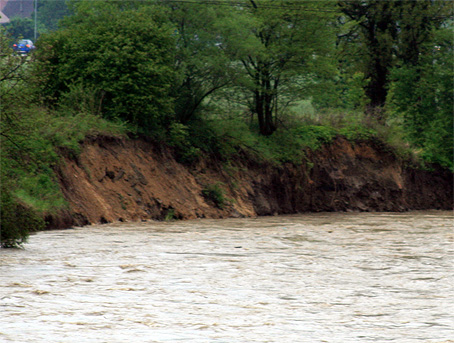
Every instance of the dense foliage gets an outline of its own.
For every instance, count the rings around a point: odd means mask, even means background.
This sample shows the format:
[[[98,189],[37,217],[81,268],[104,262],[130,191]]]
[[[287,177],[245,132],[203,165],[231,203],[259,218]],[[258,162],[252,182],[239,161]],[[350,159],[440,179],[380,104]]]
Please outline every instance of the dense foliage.
[[[44,227],[43,216],[53,213],[66,206],[58,185],[54,171],[59,162],[59,151],[76,156],[79,150],[79,144],[86,136],[102,134],[113,135],[121,135],[124,130],[121,125],[106,121],[91,113],[90,100],[87,96],[79,98],[77,105],[53,110],[45,107],[40,103],[41,89],[32,86],[39,83],[42,75],[33,75],[34,60],[26,56],[16,56],[9,47],[10,43],[2,31],[0,38],[1,63],[0,68],[0,118],[1,122],[0,135],[1,213],[1,245],[5,247],[16,247],[25,241],[29,231],[39,230]]]
[[[453,169],[453,73],[452,6],[445,0],[398,1],[358,0],[351,1],[217,0],[83,1],[42,2],[38,10],[39,38],[36,51],[29,56],[16,56],[11,49],[12,42],[19,37],[29,38],[32,20],[15,20],[3,28],[0,35],[1,163],[2,246],[16,246],[25,240],[28,232],[42,228],[44,215],[66,206],[56,182],[54,170],[58,165],[61,153],[77,155],[80,141],[88,135],[144,134],[173,147],[180,163],[192,164],[204,153],[214,154],[225,166],[239,151],[247,151],[249,155],[279,163],[302,163],[307,149],[316,149],[340,134],[351,140],[367,139],[376,136],[392,145],[398,154],[418,158],[420,163],[437,163]],[[219,207],[225,204],[221,185],[215,184],[204,190],[203,195]]]
[[[454,61],[453,56],[454,46],[452,37],[453,27],[452,22],[435,32],[432,38],[425,43],[425,49],[429,52],[419,57],[417,63],[408,63],[392,70],[390,81],[390,93],[388,97],[388,105],[392,116],[399,119],[405,128],[406,136],[413,145],[422,149],[424,159],[453,168],[453,151],[454,143],[453,138],[454,118],[453,114],[454,106],[453,88],[454,78]]]
[[[33,209],[16,201],[13,197],[8,188],[8,184],[7,180],[2,180],[0,197],[1,195],[1,204],[0,223],[1,227],[0,234],[0,246],[4,248],[12,248],[17,247],[26,241],[30,232],[42,229],[44,226],[44,220]]]
[[[62,29],[44,36],[40,42],[40,49],[36,52],[37,64],[41,74],[46,75],[43,90],[47,100],[51,102],[57,101],[77,87],[86,91],[95,93],[99,114],[108,119],[121,119],[149,132],[161,128],[171,110],[171,105],[169,93],[173,75],[173,49],[174,41],[170,34],[170,26],[165,23],[164,17],[157,8],[133,3],[109,2],[76,2],[75,7],[75,15],[67,18],[62,25]]]
[[[368,80],[365,90],[370,102],[370,110],[381,111],[385,105],[390,81],[390,73],[395,66],[415,66],[433,49],[427,43],[431,40],[434,30],[439,28],[446,21],[446,17],[452,9],[448,2],[427,0],[413,1],[385,1],[375,0],[361,1],[341,0],[339,4],[341,12],[356,23],[346,37],[351,38],[348,43],[352,44],[352,38],[356,39],[356,43],[365,46],[358,53],[362,59],[362,68],[365,76]]]

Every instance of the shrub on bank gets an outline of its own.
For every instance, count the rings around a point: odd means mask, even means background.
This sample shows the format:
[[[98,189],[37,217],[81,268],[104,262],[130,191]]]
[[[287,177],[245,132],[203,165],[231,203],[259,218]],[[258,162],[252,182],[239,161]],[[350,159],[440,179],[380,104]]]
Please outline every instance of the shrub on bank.
[[[220,187],[224,184],[220,182],[217,183],[208,185],[202,190],[202,194],[203,194],[205,198],[213,202],[218,208],[222,209],[227,205],[228,201],[225,197],[225,191]]]
[[[1,208],[0,217],[0,246],[3,248],[16,248],[21,246],[27,240],[29,233],[35,231],[43,229],[44,225],[44,220],[33,210],[25,205],[18,202],[6,188],[4,182],[2,182],[1,191],[1,199],[0,204]]]

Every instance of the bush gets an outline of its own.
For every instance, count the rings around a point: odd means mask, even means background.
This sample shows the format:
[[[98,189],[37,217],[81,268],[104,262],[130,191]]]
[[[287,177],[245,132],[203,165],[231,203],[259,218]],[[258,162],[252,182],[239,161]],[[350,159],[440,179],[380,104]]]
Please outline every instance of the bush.
[[[44,226],[44,221],[37,213],[30,208],[18,202],[6,188],[6,183],[2,182],[1,188],[0,217],[0,244],[2,248],[16,248],[22,245],[27,239],[30,232],[36,231],[42,229]]]
[[[172,110],[172,100],[169,94],[174,77],[173,61],[174,43],[170,27],[165,22],[165,17],[154,7],[141,2],[104,2],[82,1],[74,3],[76,14],[63,20],[63,29],[41,36],[36,54],[38,64],[37,73],[45,76],[41,86],[48,102],[55,104],[56,100],[63,99],[67,93],[88,92],[95,95],[95,100],[86,104],[95,108],[103,117],[111,120],[120,119],[133,125],[139,130],[149,133],[166,125]],[[71,89],[72,84],[77,85],[78,89]]]
[[[221,188],[224,184],[220,182],[206,186],[202,191],[202,195],[203,194],[205,198],[213,202],[218,208],[222,209],[227,205],[228,201],[225,197],[225,191]]]
[[[194,162],[199,158],[200,154],[200,149],[193,144],[190,137],[189,129],[186,125],[176,122],[175,122],[170,125],[168,135],[168,144],[175,148],[176,158],[181,163],[190,164]]]
[[[344,136],[346,139],[350,141],[367,140],[377,135],[377,133],[375,130],[365,127],[361,125],[357,124],[358,125],[350,125],[342,128],[338,131],[340,135]]]
[[[307,125],[309,126],[303,126],[293,129],[292,133],[301,140],[301,144],[305,147],[315,150],[319,148],[324,144],[330,143],[334,139],[337,134],[337,130],[331,127],[327,126]]]

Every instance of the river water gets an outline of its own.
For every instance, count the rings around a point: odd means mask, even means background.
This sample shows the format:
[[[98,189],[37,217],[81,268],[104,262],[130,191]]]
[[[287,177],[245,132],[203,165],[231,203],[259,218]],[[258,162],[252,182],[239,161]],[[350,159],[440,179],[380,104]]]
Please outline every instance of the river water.
[[[22,249],[0,250],[0,342],[74,342],[188,342],[192,343],[271,342],[281,343],[300,342],[431,342],[454,342],[454,233],[452,212],[431,211],[403,213],[325,213],[243,219],[126,223],[101,225],[56,231],[40,232],[32,236]]]

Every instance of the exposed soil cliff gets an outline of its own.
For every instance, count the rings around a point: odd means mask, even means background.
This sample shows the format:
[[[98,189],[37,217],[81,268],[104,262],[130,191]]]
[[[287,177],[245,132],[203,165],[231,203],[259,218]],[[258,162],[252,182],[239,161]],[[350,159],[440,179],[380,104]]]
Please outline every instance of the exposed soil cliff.
[[[308,154],[308,161],[299,166],[290,165],[278,166],[240,157],[228,165],[223,165],[214,158],[208,158],[189,168],[177,162],[170,149],[142,140],[122,140],[103,138],[97,138],[83,143],[79,158],[65,157],[58,171],[62,191],[69,204],[69,209],[56,217],[49,217],[50,227],[61,227],[118,221],[134,221],[148,219],[163,219],[170,214],[179,219],[212,218],[283,214],[313,211],[397,211],[420,209],[453,209],[453,174],[447,170],[425,171],[417,170],[406,167],[384,146],[376,142],[360,142],[353,144],[342,138],[338,138],[331,144],[315,152]],[[213,200],[204,196],[203,190],[214,184],[221,185],[229,202],[222,208],[218,208]]]

